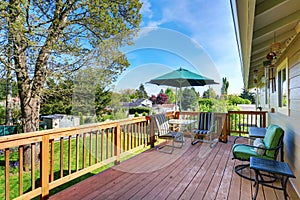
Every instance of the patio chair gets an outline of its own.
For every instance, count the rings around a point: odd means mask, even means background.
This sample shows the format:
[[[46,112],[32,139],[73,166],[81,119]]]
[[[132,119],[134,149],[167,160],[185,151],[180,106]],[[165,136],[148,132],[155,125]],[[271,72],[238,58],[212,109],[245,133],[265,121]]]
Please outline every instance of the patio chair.
[[[194,145],[199,142],[206,142],[210,143],[210,147],[213,147],[216,143],[218,140],[218,138],[216,132],[216,126],[217,124],[214,118],[214,114],[210,112],[202,112],[200,113],[199,114],[199,123],[197,129],[192,132],[192,145]]]
[[[234,140],[234,144],[232,150],[233,155],[233,159],[236,159],[242,161],[250,161],[250,157],[257,157],[272,160],[276,160],[279,152],[280,150],[283,146],[283,140],[284,132],[282,128],[277,125],[271,124],[268,128],[265,135],[263,139],[259,138],[253,139],[254,138],[244,137],[238,137]],[[254,179],[243,174],[242,175],[242,170],[249,167],[251,165],[249,163],[245,164],[235,165],[235,172],[240,176],[249,180],[255,181],[254,180]],[[254,140],[253,145],[245,144],[240,144],[236,143],[239,138],[245,138],[249,140]]]
[[[170,153],[171,154],[174,150],[174,148],[182,148],[184,141],[184,136],[182,132],[179,132],[175,130],[171,130],[169,126],[169,124],[165,115],[166,114],[160,113],[162,114],[156,114],[151,116],[151,123],[154,123],[154,128],[158,138],[167,140],[166,141],[166,144],[158,147],[157,150],[161,150],[166,153]],[[162,150],[165,147],[171,147],[171,150],[169,151]],[[181,145],[176,145],[178,143]],[[168,143],[172,142],[171,143],[171,144]]]

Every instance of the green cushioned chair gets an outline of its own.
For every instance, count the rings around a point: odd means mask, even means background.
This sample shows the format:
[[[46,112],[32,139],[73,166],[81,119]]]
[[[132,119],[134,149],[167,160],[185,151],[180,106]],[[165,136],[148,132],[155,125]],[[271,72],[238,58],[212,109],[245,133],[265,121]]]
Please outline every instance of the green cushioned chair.
[[[262,142],[261,146],[244,144],[240,144],[236,143],[238,139],[242,138],[246,138],[244,137],[238,137],[234,140],[234,144],[232,150],[233,155],[233,159],[237,159],[241,161],[250,161],[250,156],[263,158],[265,159],[276,160],[280,149],[283,148],[283,140],[284,132],[282,128],[277,125],[271,124],[268,128]],[[249,162],[248,164],[244,164],[238,165],[235,166],[235,172],[239,175],[249,180],[254,180],[251,178],[246,176],[241,173],[241,170],[246,168],[249,167]],[[248,138],[246,139],[253,140],[253,138],[252,138]]]

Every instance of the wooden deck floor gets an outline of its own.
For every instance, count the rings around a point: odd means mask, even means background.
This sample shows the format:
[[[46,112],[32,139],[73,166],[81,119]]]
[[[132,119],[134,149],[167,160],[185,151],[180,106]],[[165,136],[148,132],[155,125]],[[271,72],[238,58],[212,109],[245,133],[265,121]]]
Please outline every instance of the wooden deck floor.
[[[121,163],[121,164],[96,175],[85,180],[50,197],[51,200],[62,199],[80,200],[85,199],[118,199],[122,200],[129,199],[135,200],[140,199],[203,199],[223,199],[236,200],[241,199],[250,200],[254,190],[253,183],[236,175],[233,168],[238,161],[232,160],[231,150],[233,138],[230,138],[228,144],[218,143],[214,148],[210,148],[208,144],[204,143],[199,143],[193,146],[188,141],[182,149],[177,149],[171,154],[166,154],[152,149]],[[257,199],[279,200],[284,199],[282,191],[260,186],[259,193]],[[290,184],[288,188],[289,199],[299,199]]]

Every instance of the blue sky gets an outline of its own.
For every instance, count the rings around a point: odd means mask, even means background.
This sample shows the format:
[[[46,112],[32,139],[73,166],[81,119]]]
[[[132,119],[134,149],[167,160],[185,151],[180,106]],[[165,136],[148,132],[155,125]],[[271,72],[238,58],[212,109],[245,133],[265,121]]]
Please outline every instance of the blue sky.
[[[213,79],[220,84],[213,87],[218,94],[220,92],[221,82],[222,77],[226,77],[229,82],[229,94],[239,94],[242,90],[243,86],[240,63],[235,37],[230,5],[230,1],[218,0],[163,0],[159,1],[149,0],[142,0],[143,4],[141,11],[143,17],[141,26],[141,30],[135,40],[135,45],[123,48],[123,51],[127,56],[131,65],[121,76],[117,82],[115,90],[120,90],[128,88],[137,89],[140,84],[144,84],[149,95],[158,93],[162,89],[167,88],[146,83],[156,77],[173,70],[183,67],[200,74]],[[208,86],[195,88],[201,92],[207,90]]]

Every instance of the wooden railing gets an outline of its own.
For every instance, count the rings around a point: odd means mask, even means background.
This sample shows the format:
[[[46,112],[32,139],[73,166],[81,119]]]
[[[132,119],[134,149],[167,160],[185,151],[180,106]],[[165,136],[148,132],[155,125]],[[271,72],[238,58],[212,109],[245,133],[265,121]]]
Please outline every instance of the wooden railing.
[[[239,135],[240,136],[243,134],[248,134],[249,128],[254,126],[259,127],[266,127],[266,116],[267,112],[265,111],[228,111],[227,121],[227,125],[225,126],[229,129],[226,132],[230,134],[234,134],[235,133]]]
[[[137,117],[137,118],[87,125],[72,128],[54,129],[29,133],[0,137],[0,158],[5,158],[0,160],[0,199],[9,199],[13,198],[22,199],[29,199],[39,196],[43,199],[49,198],[49,191],[57,187],[103,166],[109,163],[119,163],[122,157],[129,153],[145,147],[149,145],[154,146],[155,138],[153,128],[150,124],[148,117]],[[246,133],[248,125],[256,125],[264,128],[266,124],[266,112],[257,112],[231,111],[227,113],[214,113],[218,121],[219,141],[227,142],[227,135],[235,132],[239,134]],[[166,113],[167,118],[181,118],[198,120],[199,112],[182,112],[178,113]],[[24,159],[23,154],[26,148],[30,148],[31,152],[31,167],[25,172],[23,163]],[[39,157],[40,161],[37,165],[35,154],[36,150],[40,150]]]
[[[43,131],[0,137],[0,151],[4,154],[0,163],[0,199],[9,199],[13,198],[26,199],[30,199],[40,195],[41,199],[48,199],[50,190],[70,181],[109,163],[119,163],[121,158],[132,151],[142,148],[150,144],[149,122],[146,117],[135,118],[103,123],[92,124],[72,128],[54,129]],[[30,148],[31,152],[31,167],[25,172],[23,162],[25,158],[23,155],[25,148]],[[35,152],[41,150],[39,155],[40,161],[37,163],[38,158],[34,156]]]

